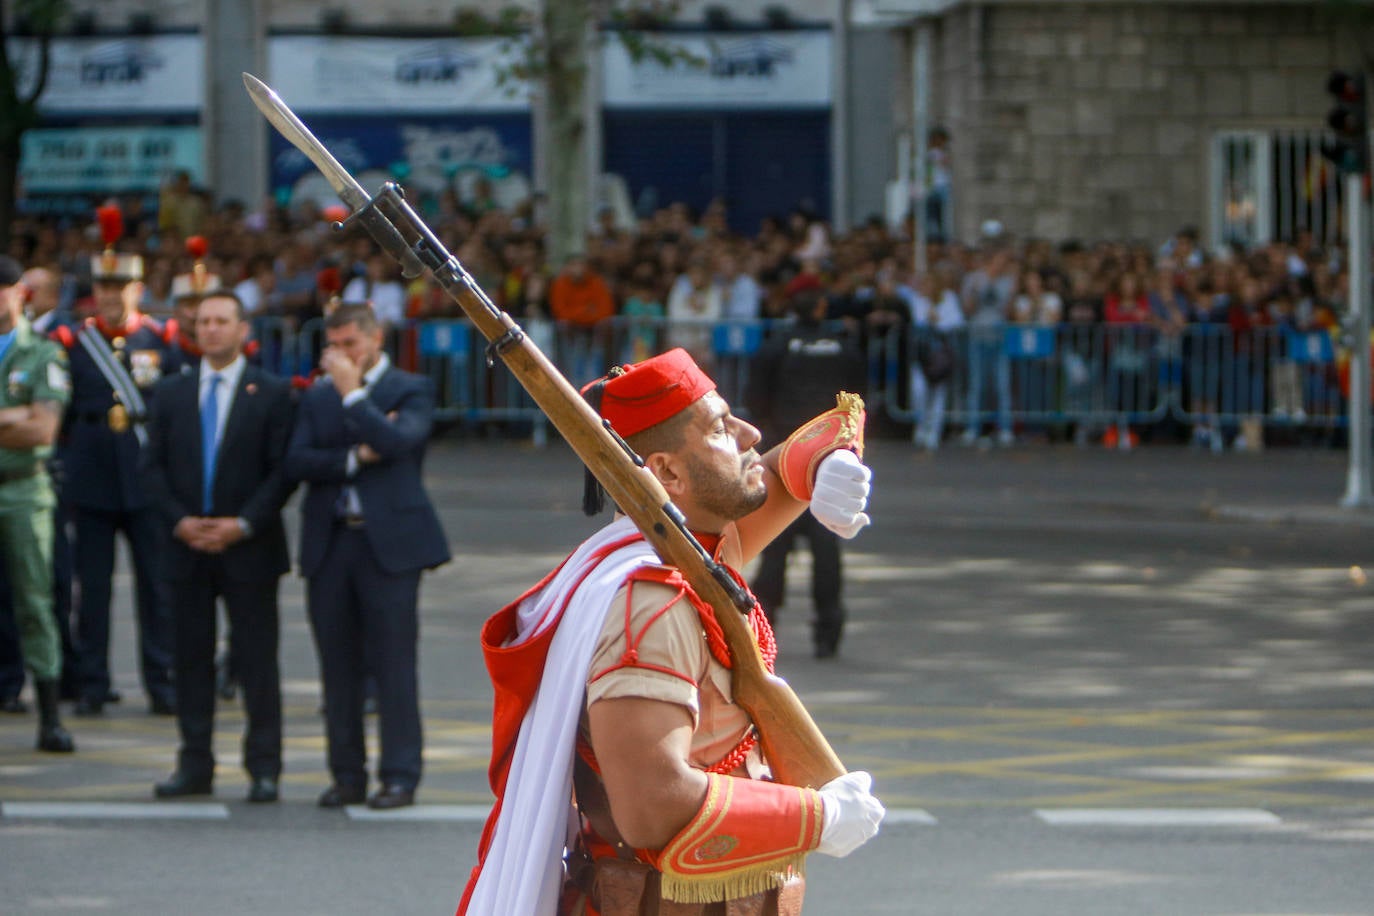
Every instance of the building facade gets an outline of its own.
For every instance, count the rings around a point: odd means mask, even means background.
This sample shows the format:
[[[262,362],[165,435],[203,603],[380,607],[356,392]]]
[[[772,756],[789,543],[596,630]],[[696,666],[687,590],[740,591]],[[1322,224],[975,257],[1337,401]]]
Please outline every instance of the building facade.
[[[1053,239],[1158,239],[1191,224],[1213,245],[1339,231],[1340,183],[1320,153],[1327,76],[1334,68],[1358,66],[1369,27],[1327,0],[1135,0],[797,0],[784,4],[743,0],[730,6],[685,2],[669,39],[695,47],[708,69],[657,73],[623,64],[614,41],[602,48],[591,90],[594,169],[620,174],[632,202],[685,199],[699,207],[718,194],[734,202],[740,230],[750,231],[759,215],[804,204],[844,226],[877,214],[897,221],[911,205],[914,174],[927,180],[931,129],[947,134],[950,234],[969,241],[993,218],[1018,235]],[[496,46],[473,25],[532,3],[327,0],[74,0],[76,34],[59,42],[59,59],[77,79],[43,108],[52,130],[144,129],[123,139],[165,152],[224,198],[286,193],[307,175],[244,99],[238,72],[260,73],[365,170],[420,172],[448,182],[481,174],[517,189],[541,187],[537,96],[481,83]],[[86,110],[100,94],[81,89],[91,55],[104,55],[108,107]],[[164,81],[135,90],[134,70],[118,68],[152,42],[142,77]],[[124,76],[133,113],[120,116],[116,83]],[[61,164],[68,132],[44,146]],[[61,186],[63,172],[49,161],[46,174]],[[152,129],[181,129],[171,141]]]

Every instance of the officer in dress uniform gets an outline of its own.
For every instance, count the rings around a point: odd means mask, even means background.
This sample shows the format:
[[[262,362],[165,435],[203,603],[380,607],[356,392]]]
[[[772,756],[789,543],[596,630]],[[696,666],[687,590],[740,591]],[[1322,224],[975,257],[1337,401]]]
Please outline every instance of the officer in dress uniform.
[[[171,715],[176,710],[172,674],[172,635],[169,609],[162,597],[158,565],[161,540],[159,522],[140,481],[139,460],[150,395],[171,360],[163,328],[136,309],[143,293],[141,257],[116,253],[113,246],[123,232],[118,208],[102,207],[98,213],[107,250],[93,259],[91,271],[97,313],[78,326],[61,328],[53,335],[66,348],[71,362],[72,401],[67,415],[63,453],[66,498],[71,507],[75,530],[75,567],[80,586],[75,635],[78,660],[77,715],[101,715],[111,684],[108,660],[111,596],[116,531],[124,532],[134,564],[141,678],[152,714]]]

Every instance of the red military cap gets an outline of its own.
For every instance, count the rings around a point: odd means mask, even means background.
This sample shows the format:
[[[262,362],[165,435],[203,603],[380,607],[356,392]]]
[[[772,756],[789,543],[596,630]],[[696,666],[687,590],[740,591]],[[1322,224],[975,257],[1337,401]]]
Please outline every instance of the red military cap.
[[[596,386],[601,387],[598,411],[621,437],[629,437],[673,417],[716,387],[715,383],[706,375],[685,350],[677,348],[638,363],[614,368],[606,376],[591,383],[582,390],[585,395]]]

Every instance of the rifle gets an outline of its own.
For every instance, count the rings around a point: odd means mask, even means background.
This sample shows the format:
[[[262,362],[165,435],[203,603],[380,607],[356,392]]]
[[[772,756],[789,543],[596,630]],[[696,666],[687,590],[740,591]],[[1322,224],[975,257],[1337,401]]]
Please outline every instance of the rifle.
[[[497,307],[405,199],[398,184],[386,181],[378,195],[369,195],[266,84],[244,72],[243,80],[253,102],[278,131],[314,163],[353,213],[335,229],[356,223],[364,227],[381,247],[400,262],[407,278],[428,270],[487,340],[488,366],[498,355],[613,499],[634,522],[662,559],[678,568],[700,598],[712,605],[731,651],[733,699],[750,714],[775,777],[791,785],[817,787],[845,773],[845,768],[787,682],[769,673],[744,616],[753,604],[749,595],[686,529],[685,518],[635,452],[617,435],[507,314]]]

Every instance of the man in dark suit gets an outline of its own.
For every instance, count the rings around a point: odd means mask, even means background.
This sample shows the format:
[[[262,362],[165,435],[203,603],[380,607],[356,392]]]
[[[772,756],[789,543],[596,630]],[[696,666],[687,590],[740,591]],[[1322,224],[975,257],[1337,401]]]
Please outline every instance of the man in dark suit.
[[[335,808],[364,801],[378,810],[411,805],[421,772],[422,739],[417,686],[418,592],[420,573],[450,559],[446,538],[422,482],[422,464],[432,424],[434,400],[430,380],[394,368],[382,349],[383,331],[368,305],[342,305],[325,320],[326,348],[320,361],[324,376],[302,398],[287,455],[287,474],[309,485],[302,507],[301,572],[308,580],[308,609],[318,653],[324,694],[331,785],[318,800],[321,807]],[[380,725],[379,791],[367,799],[363,696],[365,672],[375,675]]]
[[[276,802],[281,764],[282,722],[278,653],[279,635],[278,584],[290,565],[281,511],[295,485],[285,476],[284,459],[293,412],[290,384],[247,363],[242,352],[250,330],[242,304],[232,292],[211,293],[199,306],[195,331],[204,355],[196,372],[169,376],[159,384],[144,457],[145,486],[172,537],[166,570],[174,597],[175,667],[181,746],[175,773],[154,787],[158,798],[211,794],[214,770],[212,744],[215,697],[216,599],[223,598],[229,619],[233,654],[242,684],[247,724],[243,747],[244,766],[250,776],[249,802]]]

